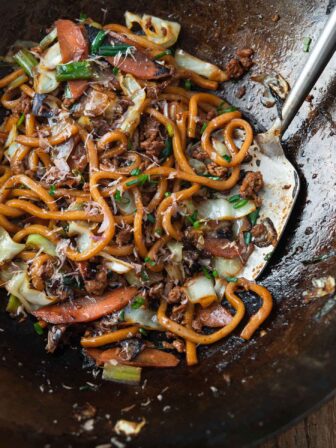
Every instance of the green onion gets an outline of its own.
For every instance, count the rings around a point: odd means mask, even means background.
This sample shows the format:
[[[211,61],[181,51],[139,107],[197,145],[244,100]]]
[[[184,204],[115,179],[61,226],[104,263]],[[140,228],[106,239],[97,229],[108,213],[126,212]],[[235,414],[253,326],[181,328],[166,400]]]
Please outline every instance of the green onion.
[[[147,181],[151,180],[150,179],[149,175],[145,174],[140,174],[137,178],[130,181],[126,183],[126,186],[139,185],[144,185]]]
[[[31,77],[33,77],[33,69],[38,63],[37,59],[26,49],[24,48],[20,50],[13,57],[13,58],[18,65],[25,71],[25,73]]]
[[[153,224],[155,223],[155,218],[153,214],[147,214],[147,221],[148,221]]]
[[[17,127],[21,126],[23,123],[25,118],[25,114],[23,112],[17,122]]]
[[[142,270],[141,273],[141,277],[143,281],[147,281],[149,280],[149,276],[146,270]]]
[[[197,221],[193,222],[193,228],[198,229],[200,228],[201,224],[201,222],[200,221]]]
[[[257,209],[248,215],[249,220],[252,226],[256,226],[255,225],[257,221],[259,216],[260,210],[258,207]]]
[[[248,199],[242,199],[234,203],[233,207],[234,209],[238,209],[242,207],[248,203]]]
[[[117,76],[119,72],[119,68],[115,66],[114,68],[113,66],[112,73],[116,76]]]
[[[89,61],[77,61],[75,62],[70,62],[66,64],[61,64],[56,67],[56,77],[57,81],[64,81],[80,79],[90,79],[93,75],[91,67]]]
[[[233,203],[239,201],[241,198],[240,194],[237,194],[232,196],[227,200],[231,203]]]
[[[163,233],[163,229],[161,228],[157,228],[155,232],[155,234],[158,234],[156,235],[161,236]]]
[[[97,54],[98,51],[102,44],[104,40],[106,35],[106,31],[102,30],[100,30],[97,34],[93,40],[91,44],[91,53],[93,54]]]
[[[186,90],[191,90],[192,88],[192,83],[190,79],[186,79],[184,82],[184,86]]]
[[[57,29],[55,28],[41,40],[39,44],[39,47],[43,49],[47,48],[57,37]]]
[[[166,127],[169,137],[172,138],[174,135],[174,129],[171,123],[168,123]]]
[[[133,300],[131,304],[131,308],[134,309],[138,309],[145,303],[145,299],[141,296],[136,296]]]
[[[208,268],[207,269],[204,265],[202,268],[202,270],[206,278],[211,279],[212,279],[212,276],[209,271]]]
[[[64,97],[70,99],[72,98],[72,95],[69,84],[68,82],[65,86],[64,91]]]
[[[218,271],[217,270],[213,270],[212,272],[212,276],[214,277],[218,277]]]
[[[34,326],[34,328],[35,332],[39,335],[42,335],[44,333],[44,329],[40,326],[39,322],[35,322],[33,326]]]
[[[79,21],[85,21],[88,17],[85,13],[81,12],[80,11]]]
[[[225,277],[226,281],[231,282],[237,282],[238,278],[236,277]]]
[[[160,59],[165,56],[167,55],[171,55],[172,53],[173,52],[169,49],[166,50],[154,56],[154,58],[155,60]]]
[[[105,380],[121,383],[136,384],[140,383],[141,379],[141,371],[142,371],[141,367],[130,366],[124,365],[113,365],[109,363],[105,363],[104,366],[102,377]]]
[[[132,150],[132,144],[131,140],[128,140],[127,150],[128,148],[128,150]]]
[[[165,197],[170,197],[172,193],[170,192],[165,192]]]
[[[98,51],[98,54],[102,56],[116,56],[118,53],[125,54],[128,49],[131,48],[135,48],[131,46],[126,44],[119,44],[117,45],[111,45],[101,46]]]
[[[146,337],[148,334],[148,332],[143,328],[139,328],[139,332],[142,336]]]
[[[204,122],[201,128],[201,134],[203,134],[203,133],[207,127],[207,123],[205,122]]]
[[[133,176],[137,176],[141,174],[141,169],[137,168],[135,169],[134,169],[129,173]]]
[[[224,161],[225,159],[228,163],[231,162],[232,158],[230,155],[226,154],[224,156],[223,154]]]
[[[123,310],[125,309],[121,310],[118,317],[119,319],[119,321],[125,321],[125,310]]]
[[[252,239],[252,235],[251,232],[244,232],[244,240],[246,245],[249,245],[250,244]]]
[[[237,111],[237,108],[233,106],[228,107],[224,107],[228,104],[224,101],[217,107],[217,110],[218,114],[221,114],[233,112]]]
[[[274,252],[271,252],[269,253],[264,256],[264,260],[266,261],[270,261],[269,260],[271,257],[273,253]]]
[[[114,192],[114,197],[116,201],[116,202],[120,202],[122,197],[120,190],[116,190],[115,194]]]
[[[167,138],[165,142],[165,146],[161,153],[161,160],[159,161],[164,162],[172,153],[172,142],[171,138]]]
[[[21,304],[19,300],[15,295],[11,294],[10,293],[9,299],[6,308],[7,313],[16,314],[18,309]]]
[[[218,176],[213,176],[210,174],[202,174],[203,177],[205,177],[209,178],[213,180],[219,180],[222,179]]]
[[[304,37],[303,42],[303,51],[305,52],[309,52],[310,48],[310,46],[312,39],[309,37]]]
[[[54,196],[56,191],[56,187],[55,185],[51,185],[49,189],[49,195]]]
[[[149,257],[145,257],[144,260],[145,262],[150,264],[151,266],[155,266],[155,264],[156,264],[154,260],[153,260]]]
[[[196,210],[191,214],[193,215],[187,216],[186,215],[187,220],[193,225],[195,225],[193,224],[199,221],[197,221],[198,211]]]

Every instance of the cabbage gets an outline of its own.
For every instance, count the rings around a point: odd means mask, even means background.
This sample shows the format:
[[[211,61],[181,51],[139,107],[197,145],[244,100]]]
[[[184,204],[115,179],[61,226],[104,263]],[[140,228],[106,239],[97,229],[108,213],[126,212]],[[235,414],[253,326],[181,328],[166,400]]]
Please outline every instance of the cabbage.
[[[188,53],[181,49],[177,49],[175,53],[175,59],[177,66],[184,69],[189,70],[208,79],[221,82],[227,80],[227,74],[222,70],[218,67],[208,62],[206,62]]]
[[[4,228],[0,227],[0,263],[1,263],[5,261],[11,260],[19,253],[25,248],[25,245],[14,242],[8,233]]]
[[[172,240],[167,243],[167,246],[170,251],[173,257],[170,259],[176,263],[178,263],[182,262],[183,254],[183,245],[182,243],[178,241]]]
[[[116,203],[122,214],[128,215],[129,214],[133,214],[136,209],[134,198],[132,194],[131,195],[129,191],[126,191],[121,194],[121,198],[119,202],[116,202]]]
[[[216,292],[218,299],[221,301],[224,297],[225,292],[227,283],[225,280],[217,277],[215,280],[215,286],[214,288]]]
[[[157,319],[157,315],[154,311],[142,307],[135,309],[132,308],[132,305],[128,305],[124,310],[124,318],[126,322],[136,323],[145,328],[150,330],[154,330],[163,331],[163,329],[159,323]]]
[[[39,44],[40,48],[44,49],[48,47],[57,37],[57,28],[55,27],[54,29],[41,40]]]
[[[37,69],[36,73],[34,77],[34,89],[36,93],[40,94],[44,94],[52,92],[60,85],[56,78],[56,70],[48,70],[39,65]]]
[[[176,43],[180,32],[181,26],[179,23],[166,20],[153,16],[145,14],[141,17],[128,11],[125,14],[125,19],[126,25],[130,30],[135,22],[140,25],[148,40],[164,47],[164,48],[168,48]]]
[[[130,133],[139,123],[141,114],[146,97],[145,91],[141,87],[132,75],[128,74],[127,75],[119,77],[119,82],[124,94],[128,96],[132,101],[133,105],[129,106],[127,110],[123,116],[121,122],[118,126],[120,130],[126,133]]]
[[[199,213],[199,217],[204,219],[211,220],[233,220],[241,218],[255,211],[256,207],[254,202],[250,200],[244,205],[238,208],[234,208],[236,203],[231,203],[223,197],[223,198],[212,199],[208,199],[197,204],[195,206]]]
[[[57,42],[52,46],[42,55],[39,66],[49,70],[53,70],[57,67],[56,66],[62,63],[62,57],[59,43]]]
[[[5,151],[5,155],[9,162],[19,148],[23,146],[16,142],[12,142],[14,143],[11,143],[7,150]]]
[[[105,266],[110,270],[119,274],[124,274],[129,272],[133,270],[133,266],[131,264],[119,259],[114,257],[108,253],[103,251],[102,252],[98,254],[105,259],[108,261],[106,263],[105,261]]]
[[[8,292],[18,298],[25,310],[29,312],[36,310],[41,307],[49,304],[54,300],[47,297],[47,295],[43,292],[30,288],[29,278],[27,274],[26,269],[23,271],[15,271],[9,269],[5,270],[1,270],[0,275],[1,280],[5,282],[3,286],[5,287]]]
[[[222,277],[233,277],[237,275],[241,270],[243,267],[243,265],[241,261],[238,257],[232,259],[228,259],[221,257],[215,257],[213,260],[213,266],[216,271],[217,271],[219,276]]]
[[[69,225],[68,232],[67,232],[69,236],[74,236],[78,235],[76,239],[78,251],[81,253],[85,252],[90,249],[90,248],[92,244],[91,231],[89,227],[85,222],[81,222],[71,221]]]
[[[213,280],[204,276],[203,274],[199,274],[186,282],[183,289],[188,298],[190,302],[195,303],[201,303],[202,307],[206,307],[214,301],[217,300],[217,296],[216,292],[214,288]]]
[[[18,134],[17,127],[17,126],[15,123],[11,128],[11,129],[8,135],[5,143],[4,146],[6,148],[10,147],[13,143],[15,143],[16,138]]]
[[[52,256],[56,256],[56,246],[50,241],[46,238],[38,234],[30,234],[27,239],[26,242],[26,246],[29,247],[33,247],[43,250],[41,251]]]

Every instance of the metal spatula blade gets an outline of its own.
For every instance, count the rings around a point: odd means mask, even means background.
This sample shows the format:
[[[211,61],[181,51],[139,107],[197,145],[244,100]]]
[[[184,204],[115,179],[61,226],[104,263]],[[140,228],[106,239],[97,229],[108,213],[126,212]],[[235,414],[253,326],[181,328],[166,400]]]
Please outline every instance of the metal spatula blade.
[[[280,240],[293,208],[299,192],[300,183],[298,174],[294,167],[287,158],[281,145],[281,136],[288,127],[314,85],[323,71],[336,49],[336,8],[335,8],[325,26],[307,61],[296,82],[286,100],[282,112],[282,120],[278,120],[268,132],[255,136],[255,145],[251,149],[252,160],[246,170],[262,172],[265,184],[264,191],[260,195],[263,201],[262,207],[260,211],[260,219],[270,218],[277,233],[277,245]],[[255,247],[240,275],[248,279],[255,280],[265,268],[270,259],[275,247],[274,245],[263,248]]]

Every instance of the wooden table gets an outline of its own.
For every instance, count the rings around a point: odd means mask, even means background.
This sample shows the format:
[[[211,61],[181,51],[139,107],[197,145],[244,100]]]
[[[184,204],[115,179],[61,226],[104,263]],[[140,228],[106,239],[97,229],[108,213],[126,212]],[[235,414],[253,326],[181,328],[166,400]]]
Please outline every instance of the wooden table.
[[[259,448],[336,448],[336,397],[331,400],[320,409],[316,411],[292,428],[275,438],[259,446]]]

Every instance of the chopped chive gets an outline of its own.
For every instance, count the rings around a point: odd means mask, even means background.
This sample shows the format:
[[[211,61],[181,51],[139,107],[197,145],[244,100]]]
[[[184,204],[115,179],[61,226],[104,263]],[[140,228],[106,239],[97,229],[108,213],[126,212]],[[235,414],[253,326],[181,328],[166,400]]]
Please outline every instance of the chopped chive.
[[[25,118],[25,114],[23,112],[17,122],[17,127],[21,126],[23,123]]]
[[[44,333],[44,329],[40,326],[39,322],[35,322],[33,326],[34,326],[34,328],[35,332],[39,335],[42,335]]]
[[[249,220],[252,226],[256,226],[255,225],[257,221],[259,216],[260,210],[258,207],[257,209],[248,215]]]
[[[162,163],[168,158],[169,158],[172,153],[172,142],[171,138],[167,138],[165,142],[165,146],[161,153],[161,157],[160,162]]]
[[[264,260],[267,261],[269,261],[273,253],[274,252],[271,252],[269,253],[264,256]]]
[[[142,336],[146,337],[148,335],[147,331],[143,328],[139,328],[139,332]]]
[[[217,270],[213,270],[212,272],[212,276],[214,277],[218,277],[218,271]]]
[[[251,232],[244,232],[244,240],[246,245],[249,245],[250,244],[252,239],[252,235]]]
[[[248,199],[242,199],[234,203],[233,207],[234,209],[238,209],[244,206],[248,203]]]
[[[208,268],[204,266],[202,266],[202,270],[204,274],[205,277],[209,279],[212,279],[212,276]]]
[[[166,193],[165,191],[165,197],[169,197],[173,194],[172,193],[167,191]]]
[[[172,138],[174,135],[174,129],[171,123],[168,123],[166,127],[169,137]]]
[[[129,173],[133,176],[137,176],[141,174],[141,169],[137,168],[135,169],[134,169]]]
[[[119,321],[125,321],[125,310],[123,310],[125,309],[121,310],[118,317]]]
[[[131,308],[134,309],[139,309],[145,302],[145,301],[144,297],[140,296],[136,296],[133,300],[131,304]]]
[[[145,174],[140,174],[137,178],[130,181],[126,183],[126,186],[139,185],[144,185],[147,181],[151,180],[150,179],[149,175]]]
[[[56,187],[55,185],[51,185],[49,189],[49,195],[54,196],[56,191]]]
[[[125,44],[116,45],[107,45],[101,46],[98,50],[98,54],[102,56],[107,56],[107,57],[111,56],[115,56],[119,53],[124,54],[131,48],[135,48],[133,46]]]
[[[155,218],[153,214],[147,214],[147,221],[148,221],[153,224],[155,223]]]
[[[106,31],[102,30],[100,30],[97,34],[93,40],[91,44],[91,53],[96,55],[103,42],[107,33]]]
[[[186,79],[184,82],[184,86],[186,90],[191,90],[192,88],[192,83],[190,79]]]
[[[116,67],[113,67],[112,71],[113,75],[117,76],[119,72],[119,68],[115,66]]]
[[[33,69],[38,63],[37,59],[34,57],[32,53],[27,50],[27,49],[24,48],[20,50],[13,56],[13,58],[18,65],[25,71],[25,73],[31,77],[33,77]]]
[[[66,81],[80,79],[90,79],[93,75],[91,67],[90,62],[85,60],[83,61],[79,61],[71,62],[64,64],[57,65],[56,70],[56,77],[57,81]]]
[[[224,155],[223,156],[224,160],[226,160],[229,164],[231,162],[232,158],[230,155],[226,154]]]
[[[119,383],[132,384],[136,385],[140,383],[141,379],[141,374],[142,368],[133,366],[124,365],[116,364],[118,365],[113,365],[107,362],[104,366],[102,377],[104,381],[105,380]]]
[[[203,134],[203,133],[207,127],[208,124],[205,122],[204,122],[201,128],[201,134]]]
[[[154,265],[156,264],[154,260],[153,260],[149,257],[145,257],[144,260],[145,262],[152,266],[156,266]]]
[[[120,190],[116,190],[115,194],[114,192],[114,197],[116,201],[116,202],[120,202],[122,197]]]
[[[303,42],[303,51],[305,52],[309,52],[310,48],[310,43],[311,45],[312,39],[309,37],[304,37]]]
[[[142,280],[147,281],[149,280],[149,276],[146,270],[142,270],[141,272],[141,276]]]
[[[241,198],[240,194],[237,194],[232,196],[227,200],[231,203],[234,203],[240,200]]]
[[[173,52],[169,49],[166,50],[154,56],[155,61],[156,60],[160,59],[165,56],[167,55],[171,55],[172,53]]]
[[[226,278],[225,276],[226,281],[231,282],[237,282],[238,278],[236,277],[231,277],[227,276]]]

